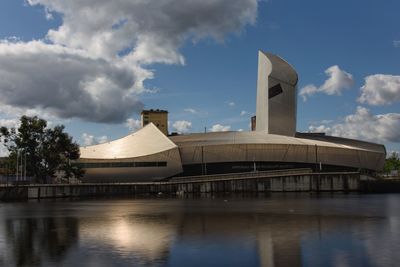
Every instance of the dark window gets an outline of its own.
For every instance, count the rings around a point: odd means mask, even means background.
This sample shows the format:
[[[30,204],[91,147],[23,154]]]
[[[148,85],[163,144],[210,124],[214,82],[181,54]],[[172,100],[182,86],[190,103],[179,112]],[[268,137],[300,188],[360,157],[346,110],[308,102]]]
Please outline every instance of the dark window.
[[[135,162],[135,167],[155,167],[157,166],[157,162]]]
[[[269,94],[268,98],[270,99],[282,93],[283,93],[282,87],[281,86],[279,82],[278,84],[270,88],[269,89]]]
[[[128,168],[137,167],[165,167],[167,166],[167,162],[105,162],[99,163],[93,162],[95,163],[77,163],[75,164],[83,168],[123,168],[130,167]]]

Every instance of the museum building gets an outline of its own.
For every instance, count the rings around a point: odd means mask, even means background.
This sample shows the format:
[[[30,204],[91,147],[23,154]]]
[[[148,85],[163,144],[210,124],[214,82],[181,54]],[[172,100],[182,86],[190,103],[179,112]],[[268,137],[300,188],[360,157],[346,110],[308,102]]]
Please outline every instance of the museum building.
[[[297,87],[298,77],[294,68],[279,56],[259,50],[256,111],[256,116],[252,117],[252,132],[214,132],[167,136],[167,112],[163,110],[147,110],[142,112],[142,129],[120,139],[105,143],[81,148],[81,156],[78,162],[85,170],[84,182],[119,182],[154,181],[166,179],[176,176],[184,176],[285,169],[300,168],[304,167],[323,172],[336,171],[349,171],[374,172],[382,170],[386,155],[385,147],[379,144],[331,136],[320,133],[296,133],[297,99]]]

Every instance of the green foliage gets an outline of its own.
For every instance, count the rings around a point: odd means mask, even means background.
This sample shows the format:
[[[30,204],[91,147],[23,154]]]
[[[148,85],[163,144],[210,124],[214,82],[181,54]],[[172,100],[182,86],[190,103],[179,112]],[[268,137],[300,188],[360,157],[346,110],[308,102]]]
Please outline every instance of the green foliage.
[[[2,127],[0,129],[0,136],[3,143],[10,152],[9,158],[12,162],[16,163],[18,153],[26,155],[26,168],[27,176],[34,176],[37,182],[44,182],[46,177],[54,177],[57,171],[62,171],[65,178],[74,177],[79,178],[83,176],[83,171],[78,166],[71,164],[71,160],[76,160],[80,157],[79,147],[68,134],[64,132],[64,126],[56,126],[53,128],[48,128],[45,120],[35,117],[22,116],[20,119],[21,124],[18,129]]]
[[[386,159],[384,167],[384,173],[388,174],[392,171],[395,170],[400,171],[400,161],[399,154],[395,152],[394,152]]]

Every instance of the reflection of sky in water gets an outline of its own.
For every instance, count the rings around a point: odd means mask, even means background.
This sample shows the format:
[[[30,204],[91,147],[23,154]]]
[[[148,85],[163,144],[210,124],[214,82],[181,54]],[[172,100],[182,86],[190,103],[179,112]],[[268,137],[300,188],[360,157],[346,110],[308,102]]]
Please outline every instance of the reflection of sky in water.
[[[256,241],[251,239],[241,239],[237,240],[228,238],[218,237],[206,238],[180,241],[173,243],[170,249],[171,256],[165,266],[188,266],[188,262],[192,266],[242,266],[259,266],[259,259]]]
[[[365,245],[362,240],[354,236],[352,232],[342,228],[342,231],[336,231],[329,233],[324,233],[320,235],[317,233],[313,233],[304,237],[301,242],[302,254],[302,262],[304,266],[321,266],[328,267],[339,266],[343,267],[348,266],[375,266],[370,261],[369,256],[366,250]]]
[[[330,195],[322,197],[288,194],[262,198],[197,199],[94,200],[90,201],[66,201],[31,203],[6,203],[0,206],[0,266],[211,266],[259,266],[268,267],[277,266],[396,266],[400,261],[400,195]]]

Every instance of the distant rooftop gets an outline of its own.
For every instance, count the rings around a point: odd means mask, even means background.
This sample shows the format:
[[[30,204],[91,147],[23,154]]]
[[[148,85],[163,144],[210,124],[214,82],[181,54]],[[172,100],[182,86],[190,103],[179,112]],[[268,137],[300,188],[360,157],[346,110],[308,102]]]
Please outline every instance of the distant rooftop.
[[[165,110],[155,109],[151,109],[147,110],[142,110],[141,114],[146,113],[167,113],[169,112]]]

